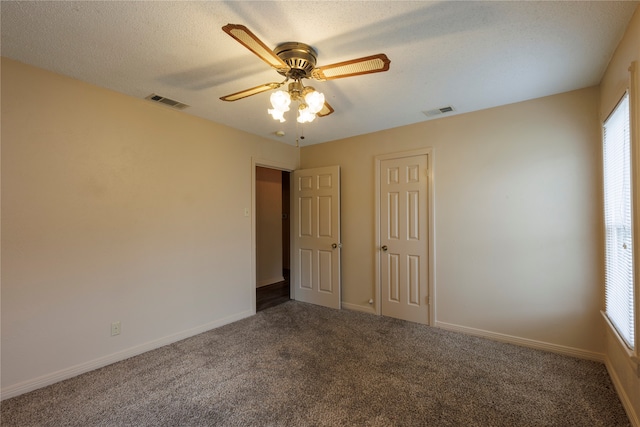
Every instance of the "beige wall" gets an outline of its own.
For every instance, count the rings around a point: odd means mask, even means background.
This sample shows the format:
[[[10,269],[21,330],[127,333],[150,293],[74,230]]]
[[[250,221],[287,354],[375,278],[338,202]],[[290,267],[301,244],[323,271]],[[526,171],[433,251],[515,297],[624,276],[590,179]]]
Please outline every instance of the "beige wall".
[[[2,273],[1,316],[2,326],[2,392],[4,398],[251,314],[255,280],[252,274],[251,218],[244,216],[244,208],[252,208],[252,157],[297,165],[298,151],[293,147],[219,125],[159,106],[2,58]],[[122,334],[111,338],[110,323],[121,321]]]
[[[276,283],[284,280],[283,273],[282,194],[282,171],[268,168],[256,167],[256,277],[256,283],[258,287]]]
[[[601,358],[603,349],[603,327],[599,313],[602,297],[600,174],[600,156],[597,87],[577,91],[463,115],[454,116],[301,149],[301,168],[340,164],[342,175],[343,302],[367,310],[375,288],[374,159],[376,155],[430,147],[434,150],[435,255],[436,325],[511,339],[589,357]]]
[[[638,172],[636,176],[635,197],[640,203],[640,137],[640,8],[637,8],[624,36],[611,60],[600,85],[600,117],[602,121],[607,117],[631,83],[629,69],[632,62],[636,61],[635,93],[631,94],[632,100],[636,101],[635,120],[635,131],[632,135],[632,143],[636,152],[636,168]],[[606,349],[606,358],[607,366],[629,415],[636,426],[640,426],[640,377],[637,372],[639,368],[636,363],[632,363],[621,344],[611,330],[607,326]],[[640,228],[640,215],[636,208],[635,217],[636,239]],[[640,307],[640,292],[636,292],[636,307]],[[636,325],[639,325],[640,310],[636,309]],[[640,271],[640,266],[636,265],[636,272]],[[638,261],[638,252],[636,252],[636,261]],[[636,346],[640,345],[636,339]],[[640,278],[640,273],[635,275]]]

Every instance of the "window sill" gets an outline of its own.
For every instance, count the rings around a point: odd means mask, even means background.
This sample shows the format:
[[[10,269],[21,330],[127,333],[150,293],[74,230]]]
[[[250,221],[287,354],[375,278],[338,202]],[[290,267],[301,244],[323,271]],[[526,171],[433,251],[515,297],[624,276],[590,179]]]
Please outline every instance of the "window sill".
[[[634,371],[639,378],[640,376],[640,359],[637,354],[635,350],[631,350],[627,345],[619,334],[615,327],[613,326],[605,312],[601,310],[601,313],[610,331],[614,335],[619,346],[623,351],[626,355]],[[636,347],[637,349],[637,342]]]

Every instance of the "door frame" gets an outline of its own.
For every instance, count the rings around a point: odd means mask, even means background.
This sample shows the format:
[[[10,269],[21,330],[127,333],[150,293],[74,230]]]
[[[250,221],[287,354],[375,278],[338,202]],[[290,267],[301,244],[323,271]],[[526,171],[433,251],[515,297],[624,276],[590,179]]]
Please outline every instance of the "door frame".
[[[427,200],[428,206],[427,210],[428,256],[428,270],[429,314],[428,325],[434,325],[436,318],[436,289],[435,282],[436,278],[435,265],[435,210],[434,201],[435,197],[434,188],[434,160],[433,158],[434,150],[431,146],[427,148],[379,155],[375,156],[375,196],[374,194],[375,227],[375,311],[377,315],[382,315],[381,310],[382,286],[381,288],[380,257],[380,246],[381,238],[380,229],[381,225],[380,221],[381,217],[380,212],[380,193],[381,161],[423,155],[427,155],[427,171],[428,175],[427,184]]]
[[[291,173],[297,168],[296,162],[281,162],[267,159],[251,157],[251,206],[250,210],[251,224],[251,263],[250,270],[251,278],[250,283],[251,289],[250,293],[251,305],[251,310],[252,314],[256,314],[256,291],[257,287],[256,266],[256,252],[257,248],[256,239],[256,167],[261,167],[283,171]],[[295,296],[293,286],[290,286],[290,295],[293,300]],[[291,262],[291,252],[290,255],[290,269],[295,268]],[[291,234],[290,232],[290,246],[291,244]],[[294,222],[290,221],[290,226]]]

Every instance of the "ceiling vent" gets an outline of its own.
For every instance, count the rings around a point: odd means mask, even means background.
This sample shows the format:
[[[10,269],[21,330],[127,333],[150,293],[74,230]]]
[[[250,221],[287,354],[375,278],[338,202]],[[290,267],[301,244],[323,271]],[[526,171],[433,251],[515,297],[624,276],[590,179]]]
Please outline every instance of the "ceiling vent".
[[[423,112],[427,117],[431,117],[440,115],[448,113],[455,111],[453,107],[451,106],[447,106],[445,107],[437,108],[432,110],[424,111]]]
[[[148,96],[145,99],[149,100],[169,106],[175,109],[181,110],[187,108],[188,106],[189,105],[167,98],[156,94],[152,94]]]

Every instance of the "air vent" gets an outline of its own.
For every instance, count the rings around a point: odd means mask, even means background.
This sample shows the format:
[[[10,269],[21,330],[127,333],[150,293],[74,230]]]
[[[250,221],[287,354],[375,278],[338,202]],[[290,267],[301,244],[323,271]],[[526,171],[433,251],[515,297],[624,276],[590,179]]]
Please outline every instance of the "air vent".
[[[428,117],[431,117],[440,115],[455,111],[453,107],[451,106],[447,106],[443,107],[425,111],[422,112]]]
[[[172,108],[180,110],[184,109],[188,107],[188,105],[168,98],[156,94],[152,94],[148,96],[145,99],[163,104],[172,107]]]

